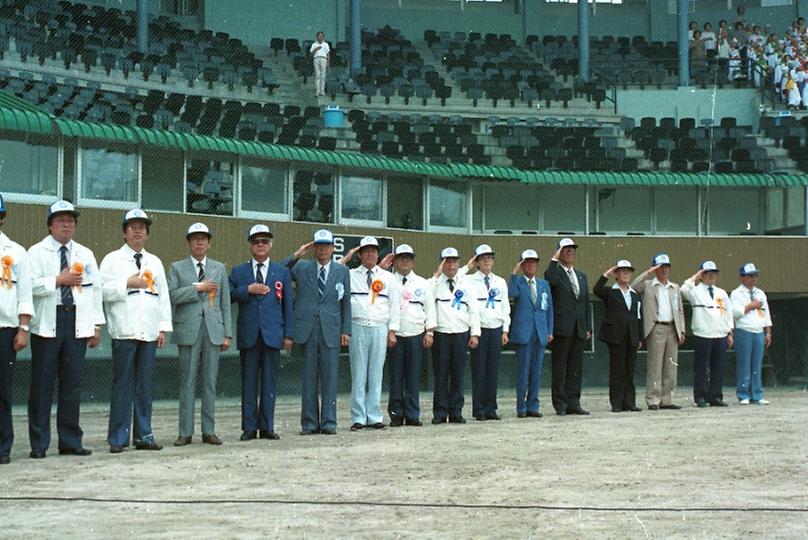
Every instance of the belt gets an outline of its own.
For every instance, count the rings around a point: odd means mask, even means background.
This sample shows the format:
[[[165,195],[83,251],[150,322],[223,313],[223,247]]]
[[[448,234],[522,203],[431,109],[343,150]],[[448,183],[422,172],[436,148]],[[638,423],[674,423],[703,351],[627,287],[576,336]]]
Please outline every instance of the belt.
[[[674,324],[673,321],[656,321],[655,324],[664,325],[672,325]]]
[[[63,305],[57,305],[57,310],[60,310],[66,312],[70,312],[75,311],[76,308],[75,305],[71,305],[67,306]]]

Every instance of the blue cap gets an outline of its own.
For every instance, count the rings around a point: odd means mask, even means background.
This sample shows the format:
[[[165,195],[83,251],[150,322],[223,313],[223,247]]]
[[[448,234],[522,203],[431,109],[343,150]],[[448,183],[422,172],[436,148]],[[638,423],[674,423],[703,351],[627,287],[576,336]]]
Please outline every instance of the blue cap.
[[[333,234],[330,230],[322,229],[316,231],[313,236],[313,240],[314,244],[333,244]]]
[[[122,223],[125,225],[132,221],[139,220],[144,222],[148,226],[152,225],[152,221],[149,217],[146,212],[139,208],[135,208],[130,210],[125,213]]]
[[[61,200],[54,203],[49,207],[48,212],[47,221],[49,225],[55,215],[63,213],[67,213],[72,214],[76,219],[79,215],[79,212],[76,211],[74,205],[70,202],[66,200]]]
[[[740,267],[739,272],[739,276],[755,276],[759,274],[759,270],[756,267],[754,263],[746,263]]]
[[[663,252],[655,254],[652,260],[651,266],[666,265],[670,266],[671,264],[670,259],[668,254]]]
[[[705,271],[712,271],[717,272],[719,271],[714,261],[710,260],[706,260],[701,263],[699,269]]]
[[[2,194],[0,194],[0,214],[5,214],[6,212],[6,208],[4,202],[4,200]]]

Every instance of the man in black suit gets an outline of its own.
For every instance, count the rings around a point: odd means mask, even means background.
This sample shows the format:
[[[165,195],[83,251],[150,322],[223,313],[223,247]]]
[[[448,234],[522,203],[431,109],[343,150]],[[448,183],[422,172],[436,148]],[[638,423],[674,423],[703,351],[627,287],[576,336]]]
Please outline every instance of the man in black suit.
[[[610,361],[609,378],[609,394],[612,413],[626,411],[640,412],[640,408],[636,407],[635,399],[634,372],[638,347],[642,346],[641,337],[642,333],[641,304],[639,294],[630,287],[631,278],[634,268],[628,260],[620,260],[600,277],[593,289],[594,294],[605,302],[605,314],[599,332],[598,339],[608,345]],[[614,278],[615,282],[610,289],[606,285],[609,278]]]
[[[591,334],[589,310],[590,306],[586,274],[573,268],[577,246],[571,238],[562,238],[545,272],[545,279],[550,285],[553,297],[554,327],[551,357],[552,361],[552,402],[557,414],[563,416],[569,414],[588,415],[589,413],[580,406],[582,362],[583,351]]]

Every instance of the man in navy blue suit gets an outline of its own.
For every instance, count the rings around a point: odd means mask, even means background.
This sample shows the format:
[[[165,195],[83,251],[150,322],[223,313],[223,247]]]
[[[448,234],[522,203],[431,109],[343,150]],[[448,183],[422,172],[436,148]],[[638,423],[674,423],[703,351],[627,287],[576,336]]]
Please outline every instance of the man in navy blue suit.
[[[257,224],[249,230],[248,238],[253,259],[233,268],[229,280],[230,300],[239,304],[237,323],[237,345],[239,350],[242,374],[242,441],[251,440],[259,436],[263,439],[276,440],[280,438],[274,429],[274,413],[276,394],[275,375],[281,346],[288,351],[292,346],[292,323],[293,305],[291,287],[291,274],[287,267],[270,261],[269,257],[273,236],[267,225]],[[261,392],[260,407],[258,401],[259,379]]]
[[[508,284],[508,295],[514,302],[511,319],[510,340],[516,347],[517,365],[516,390],[516,408],[518,418],[532,417],[541,418],[539,396],[540,381],[545,348],[553,340],[553,307],[551,290],[548,282],[536,276],[539,257],[535,250],[529,249],[523,252],[510,277]],[[523,275],[517,275],[521,268]]]

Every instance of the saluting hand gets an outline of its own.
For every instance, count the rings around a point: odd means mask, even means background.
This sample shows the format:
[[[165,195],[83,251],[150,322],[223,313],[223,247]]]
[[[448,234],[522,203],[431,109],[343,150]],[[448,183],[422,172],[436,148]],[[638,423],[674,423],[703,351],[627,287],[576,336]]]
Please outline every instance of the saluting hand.
[[[388,253],[378,264],[379,267],[383,269],[388,270],[393,267],[394,253]]]
[[[554,253],[552,257],[552,260],[559,261],[561,250],[563,248],[558,248]]]
[[[474,269],[478,266],[476,258],[476,256],[472,256],[466,264],[467,269],[470,271]]]
[[[653,266],[647,270],[646,270],[644,274],[648,276],[655,274],[656,270],[660,268],[662,266],[660,265],[656,265],[654,266]]]
[[[614,265],[608,269],[603,275],[603,277],[610,278],[612,278],[616,276],[617,267],[618,266]]]
[[[433,275],[434,278],[438,278],[443,272],[444,264],[445,259],[441,259],[441,260],[434,274]]]
[[[299,259],[308,254],[309,250],[311,249],[315,242],[311,241],[302,245],[294,252],[293,256],[295,259]]]
[[[521,261],[517,262],[512,271],[513,276],[514,275],[518,274],[521,269]]]
[[[337,261],[339,264],[346,265],[350,262],[354,255],[359,249],[358,245],[348,250],[350,251],[346,252],[344,256]]]

